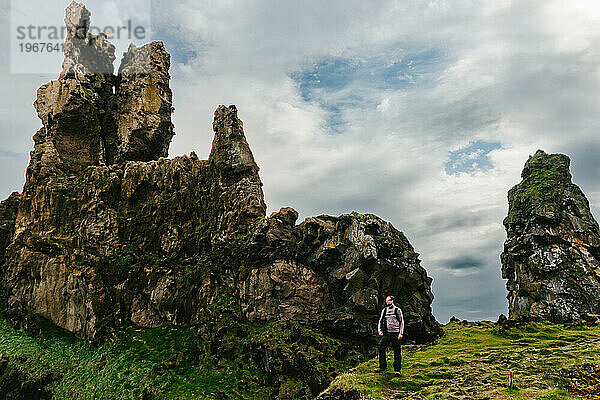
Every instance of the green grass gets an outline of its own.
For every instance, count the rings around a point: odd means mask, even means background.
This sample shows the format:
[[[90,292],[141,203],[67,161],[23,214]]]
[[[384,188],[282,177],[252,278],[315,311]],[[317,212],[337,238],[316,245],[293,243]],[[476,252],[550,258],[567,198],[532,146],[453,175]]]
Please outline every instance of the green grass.
[[[360,220],[375,219],[379,220],[381,219],[377,216],[373,214],[369,213],[361,213],[354,211],[352,211],[351,214],[353,216]]]
[[[48,326],[42,328],[38,336],[14,329],[5,320],[0,320],[0,355],[9,357],[13,368],[18,370],[27,382],[40,382],[49,377],[53,382],[44,388],[53,394],[53,399],[136,399],[149,398],[172,399],[214,399],[218,393],[227,393],[229,397],[242,399],[269,398],[269,389],[261,379],[261,373],[241,366],[230,360],[225,360],[214,365],[209,358],[201,355],[202,343],[192,329],[169,326],[151,329],[143,329],[131,326],[118,328],[106,343],[97,348],[62,331]]]
[[[338,376],[326,393],[359,392],[364,398],[377,399],[413,398],[428,399],[583,399],[589,393],[600,393],[599,377],[590,372],[590,365],[600,366],[600,327],[573,326],[569,327],[540,323],[532,323],[507,330],[501,330],[492,323],[464,324],[454,322],[445,327],[445,334],[436,344],[428,346],[403,346],[402,377],[397,378],[390,374],[379,374],[372,372],[377,366],[376,358],[361,364],[355,369]],[[515,388],[508,388],[508,377],[511,370],[515,375]],[[392,365],[391,351],[388,355],[388,366]],[[577,378],[578,385],[574,385],[573,377]]]
[[[224,296],[208,307],[201,329],[211,327],[202,336],[196,329],[170,326],[148,329],[131,326],[123,326],[111,332],[103,345],[96,347],[54,327],[43,325],[37,335],[18,330],[0,318],[0,388],[6,375],[2,370],[2,361],[19,374],[21,384],[36,383],[57,399],[310,399],[315,397],[315,387],[321,390],[334,380],[328,391],[355,391],[370,399],[418,398],[423,399],[565,399],[594,398],[590,393],[600,393],[600,327],[562,326],[540,323],[531,323],[504,330],[491,323],[467,324],[454,322],[445,326],[445,334],[435,345],[403,346],[403,377],[373,373],[377,363],[375,359],[360,363],[361,355],[342,343],[303,326],[274,323],[255,325],[236,323],[236,308]],[[515,372],[515,388],[507,388],[509,371]],[[266,354],[269,358],[269,374],[260,365]],[[389,352],[388,357],[390,369],[393,361]],[[9,399],[11,393],[1,393]]]
[[[238,308],[225,293],[208,307],[201,317],[202,323],[194,328],[167,326],[149,329],[132,326],[122,326],[110,332],[101,346],[96,347],[55,327],[43,325],[37,334],[14,329],[6,320],[0,318],[0,398],[23,398],[23,393],[6,392],[5,382],[18,380],[21,387],[39,387],[51,394],[53,399],[221,399],[312,399],[339,374],[364,359],[357,351],[345,344],[306,327],[278,322],[256,325],[240,322]],[[265,357],[268,357],[268,368],[264,368]]]

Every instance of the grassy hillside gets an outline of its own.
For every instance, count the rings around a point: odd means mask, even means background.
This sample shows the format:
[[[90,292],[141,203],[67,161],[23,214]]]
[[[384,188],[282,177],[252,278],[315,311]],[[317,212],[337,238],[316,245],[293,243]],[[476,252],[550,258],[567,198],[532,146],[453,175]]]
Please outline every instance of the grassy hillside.
[[[356,368],[337,377],[328,390],[321,395],[322,399],[516,399],[600,399],[600,326],[561,326],[542,323],[529,323],[504,330],[491,323],[469,323],[453,322],[445,326],[445,334],[436,344],[428,346],[403,346],[403,376],[398,378],[389,373],[378,374],[371,371],[378,365],[375,359],[361,364]],[[514,371],[515,385],[512,389],[508,387],[509,371]],[[391,361],[388,365],[391,372]]]
[[[114,330],[105,343],[98,347],[51,326],[41,326],[37,335],[15,329],[0,317],[0,399],[111,399],[269,399],[292,400],[313,399],[339,374],[358,364],[363,357],[350,346],[302,326],[271,323],[258,326],[239,323],[234,308],[226,298],[212,305],[206,314],[207,323],[201,328],[211,330],[199,334],[198,329],[167,326],[152,329],[124,326]]]
[[[445,327],[446,334],[433,346],[403,346],[403,377],[397,378],[390,374],[378,374],[371,372],[376,366],[376,359],[369,360],[346,372],[360,360],[360,355],[342,344],[303,327],[274,324],[259,326],[232,326],[224,319],[211,335],[214,339],[207,342],[200,339],[197,331],[189,328],[166,327],[146,329],[129,326],[115,330],[105,345],[95,347],[47,325],[36,335],[16,330],[0,318],[0,397],[8,399],[238,399],[312,399],[338,374],[330,388],[322,395],[323,399],[580,399],[600,399],[600,326],[563,326],[533,323],[503,330],[491,323],[451,323]],[[509,371],[515,372],[515,388],[507,388]],[[263,363],[265,354],[269,359],[267,369]]]

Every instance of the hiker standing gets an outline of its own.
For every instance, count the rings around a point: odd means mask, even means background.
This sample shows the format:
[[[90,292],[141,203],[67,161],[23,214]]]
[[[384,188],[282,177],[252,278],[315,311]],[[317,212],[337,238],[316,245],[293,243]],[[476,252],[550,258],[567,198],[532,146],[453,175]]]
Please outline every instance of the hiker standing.
[[[386,353],[387,347],[391,342],[394,352],[394,371],[396,375],[400,375],[401,371],[401,340],[403,336],[404,328],[404,324],[403,315],[401,309],[395,305],[393,296],[386,297],[386,306],[382,311],[379,319],[378,328],[380,339],[378,346],[379,358],[379,367],[375,372],[383,372],[387,370]]]

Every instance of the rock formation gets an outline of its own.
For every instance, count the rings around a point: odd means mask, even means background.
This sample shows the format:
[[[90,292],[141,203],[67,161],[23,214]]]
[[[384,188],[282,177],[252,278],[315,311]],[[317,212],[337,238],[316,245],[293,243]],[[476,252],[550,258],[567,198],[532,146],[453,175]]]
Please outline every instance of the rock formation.
[[[114,70],[113,63],[115,59],[115,47],[108,40],[106,34],[93,35],[89,33],[91,22],[90,18],[91,14],[83,4],[73,1],[66,10],[64,20],[67,34],[63,49],[64,54],[63,67],[60,77],[62,79],[69,77],[82,81],[104,75],[112,75]]]
[[[540,150],[529,158],[522,173],[522,182],[511,189],[508,196],[510,212],[504,222],[507,233],[507,238],[502,256],[502,277],[508,280],[509,319],[541,319],[556,322],[578,321],[588,314],[600,314],[600,228],[590,212],[589,203],[580,188],[571,182],[570,159],[563,154],[547,154]]]
[[[137,49],[132,43],[124,55],[119,70],[119,75],[117,99],[117,132],[118,144],[117,161],[133,160],[138,161],[148,161],[168,156],[169,144],[174,134],[171,121],[172,105],[172,94],[169,84],[170,77],[169,73],[170,57],[161,42],[154,42]]]
[[[265,206],[257,167],[251,174],[240,174],[236,180],[226,171],[220,172],[218,159],[200,160],[193,153],[189,156],[145,162],[132,161],[110,165],[90,166],[75,174],[56,173],[38,181],[36,185],[27,182],[19,203],[14,236],[7,250],[3,281],[9,318],[26,326],[31,323],[22,317],[33,314],[49,320],[81,337],[95,340],[103,329],[117,322],[128,321],[148,327],[164,324],[190,324],[196,321],[202,309],[220,293],[218,289],[234,278],[227,252],[213,265],[207,256],[218,249],[218,244],[234,242],[237,234],[236,227],[245,233],[253,221],[265,215]],[[224,146],[238,148],[248,144],[242,136],[223,141]],[[223,113],[237,120],[235,108],[220,107],[214,118],[218,121]],[[207,275],[213,267],[224,275]]]
[[[267,218],[259,170],[248,144],[235,106],[219,106],[214,115],[214,140],[209,160],[199,160],[195,154],[165,159],[173,133],[168,53],[158,41],[139,48],[132,46],[124,56],[117,77],[111,73],[114,50],[103,35],[95,37],[88,34],[89,12],[75,1],[66,9],[68,33],[61,78],[40,88],[35,105],[44,127],[37,133],[23,193],[14,195],[0,205],[0,256],[4,257],[1,280],[5,316],[17,325],[32,329],[40,317],[87,339],[99,341],[105,329],[119,323],[132,322],[143,327],[198,324],[208,306],[225,293],[233,294],[248,321],[258,323],[276,320],[304,323],[332,335],[372,343],[379,311],[387,294],[395,294],[406,314],[406,339],[416,342],[431,341],[442,332],[431,313],[431,281],[406,237],[390,224],[373,215],[349,214],[308,218],[297,226],[298,212],[286,207]]]
[[[431,314],[430,307],[433,297],[430,288],[431,280],[421,266],[418,256],[404,235],[388,223],[373,215],[353,213],[334,217],[324,215],[307,219],[299,225],[294,225],[297,214],[292,208],[284,208],[266,219],[259,221],[248,239],[248,259],[253,267],[247,267],[249,273],[240,282],[239,290],[241,307],[251,321],[284,320],[310,320],[319,315],[319,324],[339,336],[352,336],[363,338],[375,335],[376,319],[386,293],[394,294],[403,309],[406,321],[406,336],[409,341],[432,341],[440,332],[437,323]]]
[[[104,34],[92,35],[88,32],[90,25],[90,12],[81,4],[73,1],[66,10],[65,21],[67,32],[64,48],[63,70],[57,80],[42,86],[38,91],[35,107],[43,126],[34,137],[35,146],[28,171],[27,184],[37,185],[37,180],[60,172],[67,173],[81,171],[91,165],[107,165],[127,161],[151,161],[168,155],[169,144],[174,134],[171,119],[172,109],[172,95],[169,85],[169,75],[170,57],[161,42],[153,42],[138,49],[133,44],[123,56],[118,76],[113,75],[115,55],[115,48],[108,40]]]

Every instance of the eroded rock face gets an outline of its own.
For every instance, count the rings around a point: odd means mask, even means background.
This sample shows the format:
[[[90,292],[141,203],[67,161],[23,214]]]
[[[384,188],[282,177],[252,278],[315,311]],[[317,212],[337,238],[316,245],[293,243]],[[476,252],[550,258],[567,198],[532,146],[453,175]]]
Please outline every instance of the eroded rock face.
[[[12,240],[14,235],[15,223],[18,208],[18,204],[19,197],[18,193],[12,193],[9,198],[0,203],[0,265],[2,265],[4,261],[4,256],[6,249]]]
[[[91,165],[110,165],[118,162],[133,161],[151,161],[168,155],[168,147],[174,133],[171,120],[172,108],[172,95],[169,85],[170,57],[161,42],[153,42],[138,49],[132,45],[122,60],[118,76],[114,75],[115,48],[103,34],[93,35],[89,33],[91,15],[84,5],[73,1],[65,11],[65,21],[67,32],[64,47],[63,69],[58,80],[46,84],[38,90],[35,108],[44,126],[34,136],[35,147],[31,157],[27,182],[32,183],[61,171],[65,173],[79,172]]]
[[[240,301],[242,305],[242,310],[250,322],[261,322],[277,320],[284,321],[310,321],[312,317],[326,311],[330,304],[326,281],[312,270],[293,261],[283,260],[278,260],[269,265],[264,267],[252,269],[247,276],[244,276],[239,285]]]
[[[588,314],[600,314],[600,234],[598,225],[590,211],[589,202],[579,187],[571,182],[570,161],[567,156],[560,154],[547,154],[540,150],[528,159],[522,174],[523,181],[509,191],[509,214],[504,221],[507,236],[502,257],[502,277],[508,281],[509,318],[517,319],[524,318],[542,319],[557,322],[578,321]]]
[[[23,193],[0,203],[0,258],[3,262],[1,281],[4,315],[17,325],[32,329],[39,317],[50,321],[85,339],[98,340],[106,328],[125,321],[152,328],[163,324],[192,325],[200,322],[209,305],[225,293],[238,301],[244,318],[253,323],[281,320],[309,324],[334,335],[366,343],[374,341],[377,317],[386,295],[394,294],[405,313],[407,340],[420,342],[432,340],[442,332],[431,314],[431,282],[407,239],[390,224],[372,215],[350,214],[309,218],[297,226],[298,212],[286,207],[267,218],[259,169],[248,144],[235,106],[219,106],[214,115],[214,138],[209,160],[199,160],[195,154],[165,159],[174,130],[171,122],[172,96],[169,86],[169,55],[159,41],[139,48],[132,46],[123,58],[118,76],[111,75],[114,50],[102,37],[89,36],[89,11],[74,1],[67,10],[68,39],[61,78],[40,88],[35,106],[44,126],[36,135]],[[108,66],[111,72],[93,72]]]
[[[119,145],[117,161],[131,160],[138,161],[149,161],[168,156],[169,144],[174,134],[171,118],[172,109],[172,94],[169,84],[170,77],[169,73],[170,57],[161,42],[154,42],[138,48],[132,44],[123,56],[119,70],[119,90],[117,94],[117,136]]]
[[[406,341],[422,342],[433,340],[442,332],[431,312],[432,294],[430,290],[431,280],[421,266],[417,254],[404,235],[390,224],[373,215],[353,213],[336,217],[324,215],[307,219],[299,225],[294,224],[298,214],[292,208],[285,208],[258,222],[247,244],[247,263],[266,263],[266,267],[251,270],[248,275],[242,275],[240,291],[242,308],[251,321],[299,319],[307,321],[318,321],[318,325],[337,336],[353,337],[361,341],[376,336],[376,323],[386,295],[393,294],[404,313]]]
[[[105,162],[105,139],[110,137],[114,134],[104,129],[104,120],[112,118],[107,113],[107,98],[112,95],[112,84],[110,75],[96,78],[93,83],[81,81],[73,78],[66,78],[48,83],[39,89],[35,106],[39,117],[44,125],[34,136],[35,147],[31,158],[28,182],[32,182],[37,178],[42,179],[47,176],[55,174],[60,170],[65,171],[80,171],[88,165],[98,165]]]

